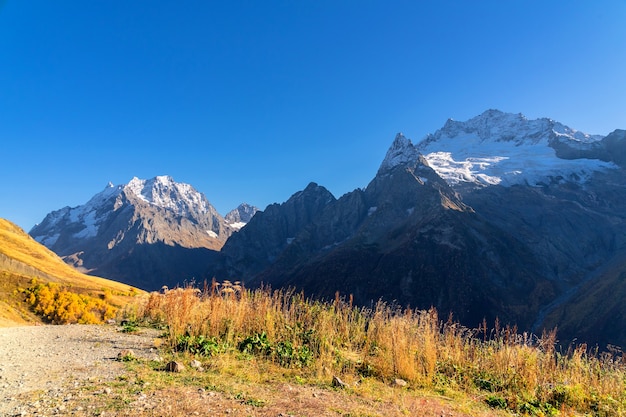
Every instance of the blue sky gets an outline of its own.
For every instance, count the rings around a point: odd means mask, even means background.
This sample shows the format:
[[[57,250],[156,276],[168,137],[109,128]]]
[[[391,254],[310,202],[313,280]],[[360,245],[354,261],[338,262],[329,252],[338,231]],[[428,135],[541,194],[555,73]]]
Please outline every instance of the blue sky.
[[[285,200],[313,180],[339,196],[371,181],[397,131],[416,141],[441,127],[447,119],[466,120],[490,108],[525,114],[528,118],[549,117],[586,133],[603,134],[626,126],[626,11],[625,1],[376,1],[209,1],[109,0],[72,1],[0,0],[0,215],[28,230],[52,210],[84,203],[108,183],[124,184],[134,176],[144,179],[166,174],[203,192],[223,215],[243,201],[262,207]]]

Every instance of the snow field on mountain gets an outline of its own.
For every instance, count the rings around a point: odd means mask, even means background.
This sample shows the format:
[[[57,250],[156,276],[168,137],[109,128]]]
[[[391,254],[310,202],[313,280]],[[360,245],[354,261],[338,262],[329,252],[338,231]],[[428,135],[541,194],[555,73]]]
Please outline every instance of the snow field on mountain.
[[[184,216],[189,212],[204,213],[208,212],[209,208],[207,202],[203,199],[201,194],[194,189],[191,185],[183,183],[178,183],[168,176],[158,176],[149,180],[142,180],[135,177],[130,181],[126,187],[130,190],[138,197],[148,203],[164,208],[170,209],[179,215]],[[179,195],[183,197],[181,200],[171,198],[172,195]]]
[[[539,143],[483,140],[474,133],[466,133],[454,137],[442,136],[437,140],[429,143],[421,149],[430,166],[451,185],[467,182],[488,185],[500,185],[507,186],[518,184],[536,185],[547,179],[561,177],[568,180],[584,182],[594,171],[616,168],[614,164],[594,159],[579,159],[569,160],[558,158],[554,149],[548,146],[548,140],[544,137]]]
[[[400,133],[396,137],[380,167],[379,171],[385,171],[397,166],[417,161],[421,153],[437,174],[453,186],[463,183],[472,183],[485,186],[494,185],[509,186],[519,184],[538,185],[542,183],[563,180],[584,183],[594,172],[618,168],[615,164],[595,159],[582,158],[576,159],[563,159],[558,157],[553,147],[557,142],[574,149],[591,149],[605,137],[598,135],[591,135],[575,130],[548,118],[530,120],[521,114],[504,113],[498,110],[487,110],[482,114],[464,122],[448,120],[444,126],[415,145]]]

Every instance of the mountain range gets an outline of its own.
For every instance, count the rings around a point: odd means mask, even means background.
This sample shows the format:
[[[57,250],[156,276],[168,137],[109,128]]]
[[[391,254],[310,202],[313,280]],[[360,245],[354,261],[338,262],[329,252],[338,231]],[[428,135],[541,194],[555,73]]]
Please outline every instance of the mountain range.
[[[558,325],[563,342],[576,338],[592,343],[626,345],[626,311],[620,295],[626,295],[626,175],[626,131],[618,129],[606,136],[584,134],[549,118],[530,120],[522,115],[490,110],[465,122],[448,120],[442,128],[415,143],[398,133],[370,184],[337,198],[322,186],[312,183],[282,203],[269,205],[262,212],[245,205],[223,219],[200,193],[165,176],[146,181],[134,178],[127,186],[108,187],[83,206],[55,211],[29,233],[71,263],[89,271],[148,289],[192,279],[239,279],[249,286],[295,287],[314,297],[351,296],[355,303],[366,306],[380,299],[417,308],[436,307],[441,314],[451,314],[462,323],[475,328],[483,319],[516,324],[520,330],[538,332]]]

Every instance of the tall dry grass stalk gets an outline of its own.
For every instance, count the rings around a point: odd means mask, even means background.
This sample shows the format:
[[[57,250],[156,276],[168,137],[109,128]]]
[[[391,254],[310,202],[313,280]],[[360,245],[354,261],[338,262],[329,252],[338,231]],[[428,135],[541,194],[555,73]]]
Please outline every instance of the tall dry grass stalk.
[[[481,392],[497,404],[505,404],[508,408],[525,413],[534,408],[546,414],[553,408],[564,407],[607,415],[618,415],[626,410],[626,369],[621,351],[601,355],[590,351],[583,344],[564,353],[556,352],[556,332],[544,333],[541,337],[518,333],[516,328],[497,323],[489,330],[486,323],[474,330],[468,329],[449,319],[443,323],[434,309],[427,311],[403,309],[380,302],[370,309],[358,308],[337,295],[333,302],[324,302],[308,299],[293,290],[243,289],[239,283],[206,284],[203,291],[191,288],[171,290],[163,294],[151,294],[143,310],[145,318],[168,325],[170,345],[174,347],[181,336],[212,338],[233,351],[247,338],[263,334],[268,351],[276,352],[289,346],[293,355],[310,353],[312,361],[288,362],[292,367],[294,362],[318,377],[341,373],[351,375],[355,378],[372,376],[388,382],[401,377],[415,386]]]

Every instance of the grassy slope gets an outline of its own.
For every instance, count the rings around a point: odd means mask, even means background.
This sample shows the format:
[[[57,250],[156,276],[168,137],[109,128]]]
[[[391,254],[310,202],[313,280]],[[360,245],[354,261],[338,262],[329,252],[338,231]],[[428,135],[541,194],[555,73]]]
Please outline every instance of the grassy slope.
[[[58,256],[34,240],[23,230],[9,221],[0,218],[0,326],[7,326],[41,322],[40,318],[30,312],[22,294],[18,291],[28,287],[33,277],[40,282],[54,282],[66,287],[77,293],[86,293],[99,297],[104,297],[107,291],[107,300],[111,305],[122,306],[130,300],[131,287],[125,284],[97,277],[82,274],[63,262]],[[139,294],[144,292],[137,289],[132,289],[134,293]]]

